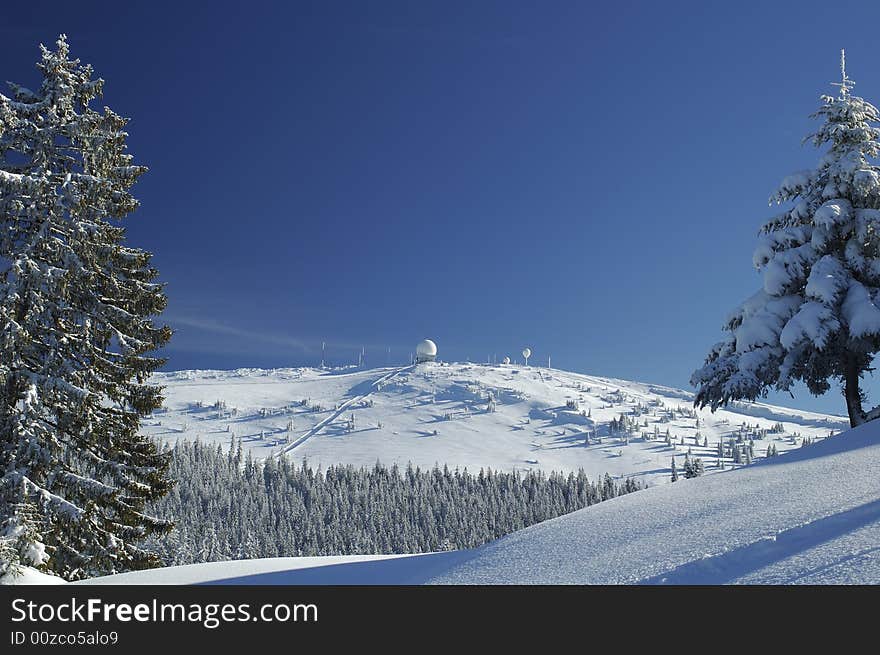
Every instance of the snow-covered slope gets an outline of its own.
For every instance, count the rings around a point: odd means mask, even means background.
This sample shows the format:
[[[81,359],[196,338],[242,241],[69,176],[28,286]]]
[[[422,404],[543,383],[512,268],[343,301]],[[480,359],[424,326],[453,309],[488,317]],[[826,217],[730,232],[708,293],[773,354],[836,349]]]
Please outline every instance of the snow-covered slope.
[[[686,584],[763,583],[773,584],[880,583],[880,424],[870,424],[789,455],[730,472],[660,486],[619,498],[520,531],[479,549],[475,557],[430,580],[442,583],[595,583]]]
[[[165,585],[186,584],[313,584],[330,585],[407,584],[414,580],[423,580],[435,573],[440,574],[454,563],[462,560],[467,554],[452,552],[411,555],[362,555],[288,558],[268,558],[195,564],[132,572],[89,579],[73,583],[90,585],[97,584]]]
[[[285,452],[298,461],[306,457],[313,466],[343,463],[371,466],[379,459],[385,464],[479,468],[575,471],[582,467],[592,479],[607,472],[614,476],[637,476],[649,484],[667,480],[672,456],[676,454],[679,470],[688,449],[705,460],[707,474],[716,471],[718,442],[756,434],[753,448],[756,459],[764,456],[771,443],[780,453],[800,446],[804,438],[818,440],[847,427],[846,419],[760,404],[739,404],[715,413],[692,410],[692,394],[682,390],[534,367],[433,363],[399,369],[341,370],[295,369],[216,371],[186,371],[158,374],[157,381],[166,386],[166,410],[146,420],[145,431],[165,440],[188,438],[229,445],[234,435],[259,458]],[[631,424],[626,433],[612,433],[610,422],[623,414]],[[781,422],[783,432],[763,434]],[[727,469],[733,464],[729,455],[721,459]],[[665,444],[667,429],[674,445]]]
[[[872,423],[781,457],[726,472],[654,487],[613,499],[526,529],[471,551],[393,557],[341,558],[297,558],[204,564],[112,576],[89,582],[145,584],[166,583],[350,584],[618,584],[722,584],[726,583],[819,584],[880,583],[880,423]]]
[[[31,567],[20,567],[16,573],[7,573],[0,576],[0,585],[47,585],[64,584],[65,580],[56,576],[43,573]]]

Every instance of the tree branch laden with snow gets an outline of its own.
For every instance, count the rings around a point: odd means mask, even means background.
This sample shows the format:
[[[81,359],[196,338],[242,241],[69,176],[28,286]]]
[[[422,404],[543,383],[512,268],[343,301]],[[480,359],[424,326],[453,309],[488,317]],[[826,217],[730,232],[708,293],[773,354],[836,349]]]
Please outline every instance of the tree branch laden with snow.
[[[853,81],[845,78],[839,97],[821,96],[822,107],[813,115],[822,121],[816,133],[807,138],[817,147],[829,147],[814,170],[798,172],[785,178],[770,202],[791,203],[791,207],[762,226],[752,261],[763,277],[763,289],[741,305],[724,324],[725,338],[710,351],[703,366],[694,372],[690,382],[698,389],[695,406],[717,408],[737,399],[754,400],[772,390],[790,391],[794,383],[801,380],[813,394],[820,395],[830,389],[830,380],[841,381],[852,426],[880,417],[880,407],[865,412],[859,381],[880,348],[880,169],[873,162],[880,153],[880,129],[874,126],[880,119],[877,108],[865,100],[848,93]]]
[[[145,382],[164,361],[152,354],[170,339],[170,329],[152,322],[165,308],[166,298],[148,252],[123,245],[125,231],[119,222],[139,206],[128,190],[147,169],[133,164],[125,142],[127,120],[105,107],[101,113],[89,107],[102,93],[104,80],[92,78],[92,68],[70,58],[66,37],[60,36],[54,51],[41,46],[42,85],[36,92],[11,83],[11,97],[0,95],[0,424],[0,569],[30,566],[70,579],[160,565],[160,558],[136,545],[147,536],[166,532],[172,525],[143,514],[147,503],[167,494],[169,457],[138,432],[140,419],[162,404],[161,389]]]

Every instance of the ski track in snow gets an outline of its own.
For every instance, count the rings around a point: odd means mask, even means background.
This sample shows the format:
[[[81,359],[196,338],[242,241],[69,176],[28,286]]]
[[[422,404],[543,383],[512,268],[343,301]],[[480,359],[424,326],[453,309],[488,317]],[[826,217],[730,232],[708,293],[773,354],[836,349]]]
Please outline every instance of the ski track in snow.
[[[745,546],[713,556],[690,562],[658,576],[640,581],[640,584],[725,584],[747,577],[757,571],[832,541],[862,526],[869,526],[880,521],[880,499],[852,509],[799,525],[759,539]],[[879,546],[862,551],[858,555],[880,550]],[[808,572],[796,577],[807,578]]]
[[[398,368],[382,376],[372,383],[366,393],[353,397],[339,405],[337,409],[329,416],[323,420],[285,447],[275,454],[280,455],[292,452],[296,448],[319,433],[325,427],[341,416],[347,409],[365,400],[377,389],[383,384],[405,370],[411,370],[414,366],[407,366]]]
[[[721,474],[656,487],[616,499],[513,533],[477,550],[475,556],[430,580],[438,583],[523,584],[573,583],[589,584],[880,583],[880,484],[880,425],[867,425],[789,455]]]

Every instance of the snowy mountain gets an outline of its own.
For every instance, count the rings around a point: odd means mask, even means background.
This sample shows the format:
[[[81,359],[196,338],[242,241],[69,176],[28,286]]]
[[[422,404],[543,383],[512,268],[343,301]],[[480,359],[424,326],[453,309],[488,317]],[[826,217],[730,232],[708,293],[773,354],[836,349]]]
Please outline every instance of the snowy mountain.
[[[167,410],[156,417],[149,428],[158,436],[228,442],[233,431],[260,457],[286,451],[316,463],[347,462],[370,465],[376,458],[467,466],[609,470],[618,475],[636,475],[653,484],[650,488],[606,501],[526,528],[471,550],[403,555],[371,555],[254,559],[171,567],[85,580],[86,584],[581,584],[880,583],[880,486],[880,422],[828,436],[846,426],[842,419],[758,404],[692,414],[687,391],[536,368],[433,364],[414,368],[327,372],[310,369],[178,372],[161,375],[168,388]],[[714,466],[716,443],[748,438],[752,434],[757,452],[775,445],[785,456],[760,459],[751,465]],[[688,447],[711,463],[704,476],[670,483],[666,462],[674,452],[681,456]],[[698,432],[708,446],[666,446],[665,430],[689,443]],[[27,574],[19,583],[46,581]],[[622,413],[628,428],[615,430]]]
[[[790,454],[714,475],[662,485],[613,499],[525,529],[473,550],[405,556],[286,558],[202,564],[131,573],[90,580],[85,584],[156,584],[207,583],[250,584],[537,584],[560,583],[593,584],[723,584],[727,583],[818,584],[880,583],[880,438],[880,424],[873,422]]]
[[[618,477],[633,476],[650,485],[668,480],[673,455],[680,473],[686,452],[703,459],[707,474],[748,461],[764,457],[769,450],[782,453],[848,428],[846,419],[761,404],[736,403],[715,413],[692,409],[693,394],[672,388],[534,367],[499,365],[425,363],[414,367],[340,370],[294,369],[215,371],[184,371],[156,374],[157,382],[166,386],[165,408],[145,421],[144,428],[149,435],[172,442],[183,438],[228,446],[236,438],[259,459],[283,453],[299,462],[305,457],[312,466],[346,463],[371,467],[378,459],[384,464],[461,467],[474,471],[487,467],[505,471],[534,469],[572,471],[582,468],[594,480],[606,472]]]

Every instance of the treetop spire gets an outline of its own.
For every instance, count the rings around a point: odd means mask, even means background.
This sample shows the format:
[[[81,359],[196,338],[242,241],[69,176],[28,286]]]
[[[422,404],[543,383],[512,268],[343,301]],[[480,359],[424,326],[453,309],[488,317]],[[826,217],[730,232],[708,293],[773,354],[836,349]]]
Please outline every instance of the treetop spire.
[[[845,99],[848,93],[855,84],[853,80],[847,77],[846,68],[845,49],[841,49],[840,61],[841,75],[841,83],[832,83],[832,85],[840,87],[840,95],[841,99]]]

